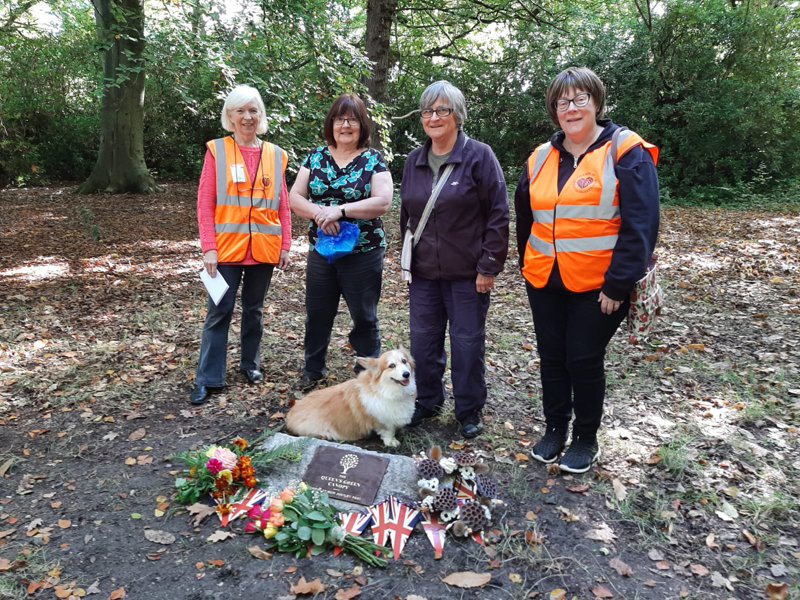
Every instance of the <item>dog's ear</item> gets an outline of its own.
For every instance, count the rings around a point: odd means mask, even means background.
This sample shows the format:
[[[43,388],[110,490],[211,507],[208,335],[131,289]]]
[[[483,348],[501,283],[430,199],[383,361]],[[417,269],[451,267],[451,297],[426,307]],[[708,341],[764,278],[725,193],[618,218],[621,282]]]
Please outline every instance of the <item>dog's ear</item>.
[[[378,371],[378,359],[370,357],[357,357],[355,361],[365,369],[369,371]]]

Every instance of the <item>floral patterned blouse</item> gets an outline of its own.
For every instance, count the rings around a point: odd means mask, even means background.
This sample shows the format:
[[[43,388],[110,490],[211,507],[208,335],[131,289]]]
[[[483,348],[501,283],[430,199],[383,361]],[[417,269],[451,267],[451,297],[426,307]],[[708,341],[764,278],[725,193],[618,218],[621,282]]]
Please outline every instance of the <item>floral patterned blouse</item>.
[[[376,149],[368,148],[358,155],[344,168],[340,168],[331,155],[327,146],[320,146],[309,154],[301,166],[309,168],[309,201],[326,206],[338,206],[370,197],[370,182],[373,175],[389,170],[381,154]],[[360,230],[360,237],[353,252],[364,252],[385,246],[385,235],[381,218],[367,219],[355,219],[347,217],[342,219],[356,223]],[[312,219],[309,224],[309,240],[312,248],[317,241],[317,226]]]

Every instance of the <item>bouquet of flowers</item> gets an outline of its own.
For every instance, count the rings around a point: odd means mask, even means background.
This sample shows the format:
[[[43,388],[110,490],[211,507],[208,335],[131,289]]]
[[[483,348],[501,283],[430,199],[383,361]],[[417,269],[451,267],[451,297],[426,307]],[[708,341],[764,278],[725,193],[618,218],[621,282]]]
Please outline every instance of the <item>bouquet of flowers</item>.
[[[294,553],[297,558],[317,555],[332,547],[341,547],[370,565],[384,567],[387,563],[386,559],[378,555],[387,553],[387,549],[345,531],[337,514],[337,510],[328,501],[327,492],[310,489],[305,483],[300,483],[297,490],[286,488],[280,494],[279,498],[274,498],[268,507],[254,507],[248,514],[250,519],[244,530],[248,532],[262,532],[272,548],[282,552]]]
[[[474,454],[459,450],[449,457],[443,456],[440,446],[434,446],[424,458],[416,464],[420,478],[417,482],[422,499],[420,507],[424,514],[431,515],[455,535],[464,537],[479,534],[490,524],[492,516],[491,509],[503,502],[497,498],[499,489],[496,483],[487,475],[488,465],[478,460]]]
[[[277,429],[267,431],[249,444],[245,439],[238,437],[230,444],[208,446],[200,450],[183,452],[173,457],[186,463],[186,474],[175,479],[176,494],[174,499],[181,504],[192,504],[209,493],[219,504],[225,504],[239,492],[252,489],[259,485],[255,469],[278,459],[300,460],[300,452],[306,440],[300,440],[265,451],[258,447],[263,441],[275,433]]]

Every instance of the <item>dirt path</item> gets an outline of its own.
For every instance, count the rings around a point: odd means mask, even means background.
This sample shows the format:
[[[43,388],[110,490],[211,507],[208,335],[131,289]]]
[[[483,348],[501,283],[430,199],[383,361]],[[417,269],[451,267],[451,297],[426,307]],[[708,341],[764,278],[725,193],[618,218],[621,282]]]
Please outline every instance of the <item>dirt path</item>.
[[[199,410],[187,404],[204,310],[192,185],[171,184],[163,195],[79,198],[64,188],[0,190],[0,598],[53,598],[86,593],[88,597],[154,599],[291,598],[290,585],[319,577],[326,588],[319,598],[403,598],[560,598],[631,598],[791,598],[798,594],[800,459],[797,425],[800,406],[800,217],[749,211],[664,209],[660,251],[669,305],[648,348],[634,348],[618,333],[609,351],[609,398],[601,440],[603,456],[597,468],[584,476],[560,477],[527,459],[529,447],[542,430],[535,338],[513,252],[493,299],[487,335],[487,365],[490,393],[484,433],[471,447],[484,455],[504,489],[505,505],[486,550],[474,542],[449,539],[438,562],[424,534],[416,531],[401,558],[384,570],[362,567],[349,558],[328,554],[299,562],[285,555],[257,561],[245,548],[261,541],[234,525],[235,538],[217,543],[206,541],[219,525],[211,517],[195,526],[186,510],[171,501],[172,484],[180,466],[169,459],[176,452],[238,436],[253,437],[265,427],[280,424],[301,366],[303,325],[304,223],[295,222],[292,267],[275,277],[268,295],[263,352],[266,384],[259,389],[245,384],[230,361],[228,389]],[[407,343],[407,299],[397,272],[397,206],[386,220],[390,243],[380,315],[385,346]],[[399,452],[409,454],[458,440],[455,420],[447,415],[419,429],[403,431]],[[353,356],[346,344],[347,320],[343,313],[335,326],[331,352],[331,380],[348,379]],[[492,574],[485,587],[457,589],[440,580],[460,570]],[[144,538],[146,529],[171,531],[178,541],[162,546]],[[363,445],[378,450],[377,439]]]

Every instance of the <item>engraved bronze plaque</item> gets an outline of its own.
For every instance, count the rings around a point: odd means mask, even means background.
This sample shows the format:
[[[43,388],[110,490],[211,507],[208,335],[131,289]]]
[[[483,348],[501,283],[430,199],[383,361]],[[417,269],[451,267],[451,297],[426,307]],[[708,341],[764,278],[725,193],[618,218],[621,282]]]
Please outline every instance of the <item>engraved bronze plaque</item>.
[[[388,459],[368,454],[345,450],[329,446],[319,446],[310,462],[303,479],[309,486],[327,491],[330,497],[349,502],[369,506],[373,504],[388,465]]]

